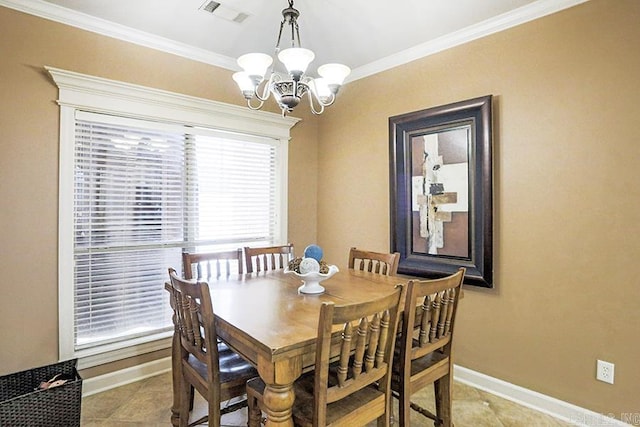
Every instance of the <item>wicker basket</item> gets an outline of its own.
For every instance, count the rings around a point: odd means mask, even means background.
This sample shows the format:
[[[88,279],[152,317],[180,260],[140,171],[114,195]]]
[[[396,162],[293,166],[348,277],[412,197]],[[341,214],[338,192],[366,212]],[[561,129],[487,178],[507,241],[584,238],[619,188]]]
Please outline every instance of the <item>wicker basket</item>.
[[[77,359],[58,363],[11,374],[0,377],[0,427],[61,427],[80,426],[82,386],[82,380],[76,369]],[[71,375],[75,378],[60,386],[42,390],[37,389],[41,382],[47,381],[56,375],[61,373]]]

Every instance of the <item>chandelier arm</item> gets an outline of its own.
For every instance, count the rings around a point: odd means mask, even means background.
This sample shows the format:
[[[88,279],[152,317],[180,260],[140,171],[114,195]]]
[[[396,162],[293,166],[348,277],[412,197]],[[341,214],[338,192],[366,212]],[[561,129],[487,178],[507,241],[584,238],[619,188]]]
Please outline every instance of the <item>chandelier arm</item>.
[[[263,87],[263,89],[261,94],[259,93],[259,89],[260,85],[256,86],[254,90],[254,95],[257,99],[263,103],[265,101],[270,97],[271,92],[270,88],[274,77],[274,73],[272,71],[269,77],[269,78],[266,82]]]
[[[257,110],[261,109],[264,104],[264,100],[259,100],[259,102],[257,106],[253,106],[251,103],[252,99],[254,99],[255,98],[251,98],[247,100],[247,106],[252,110]]]
[[[337,97],[336,96],[335,94],[331,94],[331,97],[330,97],[328,102],[323,102],[320,100],[323,106],[327,107],[332,105],[335,101]]]
[[[315,94],[313,91],[308,91],[310,92],[308,98],[309,98],[309,102],[310,108],[313,114],[315,115],[319,115],[323,113],[324,111],[325,106],[322,102]],[[317,111],[316,108],[314,104],[314,98],[320,107],[319,111],[318,109]]]
[[[320,97],[317,96],[317,87],[315,81],[308,77],[306,81],[305,79],[305,84],[311,89],[311,86],[313,86],[313,90],[310,90],[311,94],[315,98],[317,103],[321,105],[322,107],[326,107],[330,106],[335,102],[336,98],[336,94],[332,93],[330,95],[327,99],[327,101],[323,101]]]

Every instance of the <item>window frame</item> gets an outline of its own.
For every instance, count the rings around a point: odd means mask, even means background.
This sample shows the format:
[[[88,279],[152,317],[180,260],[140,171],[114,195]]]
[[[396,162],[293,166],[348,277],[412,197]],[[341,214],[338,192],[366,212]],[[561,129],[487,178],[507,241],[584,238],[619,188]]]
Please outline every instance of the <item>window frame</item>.
[[[155,121],[206,127],[223,131],[238,132],[276,140],[277,158],[280,179],[278,185],[278,213],[280,220],[278,241],[287,242],[287,197],[288,143],[290,139],[290,130],[300,119],[268,112],[251,110],[238,106],[147,87],[82,74],[46,66],[45,68],[59,89],[57,102],[60,107],[60,112],[58,262],[59,359],[78,358],[81,369],[170,347],[171,333],[163,333],[76,351],[74,347],[74,241],[73,237],[74,199],[74,174],[75,116],[77,110]]]

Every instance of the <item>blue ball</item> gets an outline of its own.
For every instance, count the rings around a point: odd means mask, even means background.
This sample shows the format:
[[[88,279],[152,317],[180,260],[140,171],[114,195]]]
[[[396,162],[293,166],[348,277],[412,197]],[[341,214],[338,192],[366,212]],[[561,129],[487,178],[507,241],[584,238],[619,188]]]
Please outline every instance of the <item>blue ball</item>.
[[[323,256],[323,252],[322,248],[317,245],[313,244],[308,246],[307,246],[304,251],[304,257],[307,258],[312,258],[319,262],[321,261]]]

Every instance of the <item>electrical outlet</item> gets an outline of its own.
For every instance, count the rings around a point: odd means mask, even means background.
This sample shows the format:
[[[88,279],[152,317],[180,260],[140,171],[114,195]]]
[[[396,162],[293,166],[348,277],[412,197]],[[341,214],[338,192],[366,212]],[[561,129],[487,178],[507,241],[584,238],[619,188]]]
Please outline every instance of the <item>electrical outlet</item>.
[[[614,384],[614,369],[615,365],[612,363],[600,360],[597,360],[597,366],[596,379],[610,384]]]

